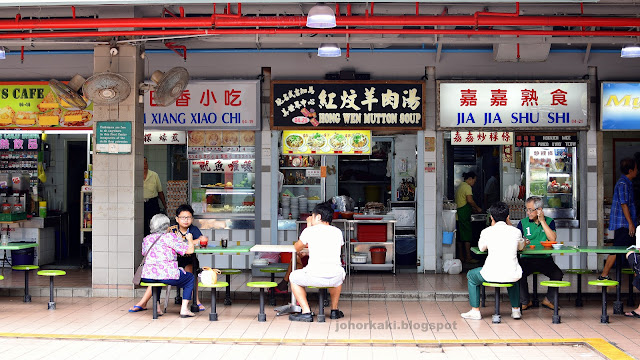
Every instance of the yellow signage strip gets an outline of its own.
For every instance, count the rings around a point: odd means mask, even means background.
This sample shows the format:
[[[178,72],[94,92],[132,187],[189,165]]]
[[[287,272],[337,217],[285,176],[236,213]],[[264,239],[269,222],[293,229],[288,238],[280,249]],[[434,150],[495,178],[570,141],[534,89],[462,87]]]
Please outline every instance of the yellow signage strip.
[[[285,130],[283,134],[282,142],[283,154],[287,155],[292,154],[308,154],[331,155],[370,155],[372,143],[370,130]]]

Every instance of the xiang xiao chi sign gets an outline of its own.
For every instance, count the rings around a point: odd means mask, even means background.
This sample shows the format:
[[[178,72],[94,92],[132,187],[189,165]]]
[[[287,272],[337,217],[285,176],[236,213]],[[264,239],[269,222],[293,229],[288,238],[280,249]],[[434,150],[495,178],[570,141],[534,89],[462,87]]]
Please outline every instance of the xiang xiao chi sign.
[[[507,83],[499,83],[487,82],[479,83],[457,82],[438,82],[439,112],[438,126],[442,129],[458,129],[463,128],[486,129],[498,128],[505,129],[533,129],[588,128],[588,91],[586,82],[562,83],[557,82]]]
[[[425,108],[425,83],[421,81],[273,81],[271,95],[272,114],[271,125],[272,129],[284,130],[321,128],[326,129],[408,129],[420,130],[424,128]]]

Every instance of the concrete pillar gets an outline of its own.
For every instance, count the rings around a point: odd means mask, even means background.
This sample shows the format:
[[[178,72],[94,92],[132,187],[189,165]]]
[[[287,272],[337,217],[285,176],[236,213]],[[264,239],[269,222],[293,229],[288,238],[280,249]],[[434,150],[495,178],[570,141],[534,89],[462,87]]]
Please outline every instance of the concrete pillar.
[[[96,154],[94,149],[93,162],[93,229],[92,246],[93,254],[92,275],[93,297],[134,297],[134,288],[132,282],[133,272],[141,260],[141,245],[143,237],[143,158],[144,151],[143,134],[143,105],[138,102],[139,84],[144,80],[144,63],[140,56],[140,47],[120,44],[117,56],[110,56],[110,46],[97,46],[94,51],[94,73],[109,71],[122,75],[130,82],[132,89],[128,98],[119,104],[107,106],[94,105],[94,123],[101,121],[128,121],[132,123],[132,152],[128,154]]]

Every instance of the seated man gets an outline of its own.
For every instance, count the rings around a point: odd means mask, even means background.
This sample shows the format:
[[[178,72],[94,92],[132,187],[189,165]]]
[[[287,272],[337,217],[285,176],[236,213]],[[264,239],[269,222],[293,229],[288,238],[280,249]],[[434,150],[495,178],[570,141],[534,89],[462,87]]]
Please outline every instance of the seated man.
[[[525,245],[531,244],[540,247],[542,241],[556,241],[557,237],[555,223],[553,219],[544,215],[542,198],[533,196],[528,198],[525,204],[528,217],[521,220],[517,227],[522,233],[525,240]],[[551,255],[521,255],[520,259],[520,263],[523,273],[520,282],[520,298],[522,305],[522,310],[526,310],[532,306],[532,302],[529,295],[527,277],[534,272],[539,272],[543,274],[553,281],[560,281],[563,277],[563,273],[555,263]],[[558,287],[549,287],[547,295],[541,304],[546,307],[552,310],[554,309],[553,302],[549,301],[549,298],[553,299],[558,293]]]
[[[482,316],[479,310],[480,298],[480,287],[484,281],[506,283],[515,283],[513,287],[507,288],[512,309],[511,317],[515,319],[521,319],[519,281],[523,272],[517,260],[517,252],[525,246],[520,231],[506,223],[509,221],[509,207],[503,202],[496,202],[489,210],[491,217],[491,227],[485,229],[481,232],[479,240],[479,250],[489,252],[483,267],[470,270],[467,274],[469,294],[469,301],[472,308],[469,312],[460,314],[464,319],[480,320]]]
[[[338,308],[338,303],[342,285],[345,277],[345,272],[341,264],[341,251],[344,244],[342,232],[331,224],[333,217],[333,210],[329,202],[325,202],[315,206],[312,213],[307,219],[307,226],[300,235],[300,239],[294,244],[296,251],[300,252],[307,245],[309,252],[309,261],[305,268],[293,271],[289,277],[293,294],[302,309],[301,313],[291,314],[288,318],[292,321],[313,322],[313,317],[307,300],[305,287],[309,286],[320,287],[330,287],[329,291],[331,299],[331,319],[338,319],[345,316]]]

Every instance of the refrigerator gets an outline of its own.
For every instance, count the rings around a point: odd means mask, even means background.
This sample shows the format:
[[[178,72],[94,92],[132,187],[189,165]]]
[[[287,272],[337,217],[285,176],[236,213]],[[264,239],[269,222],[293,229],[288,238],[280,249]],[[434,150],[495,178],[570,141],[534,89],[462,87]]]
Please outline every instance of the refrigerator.
[[[545,215],[549,216],[555,219],[577,219],[577,170],[576,147],[527,147],[525,153],[526,197],[539,196],[543,198]]]

